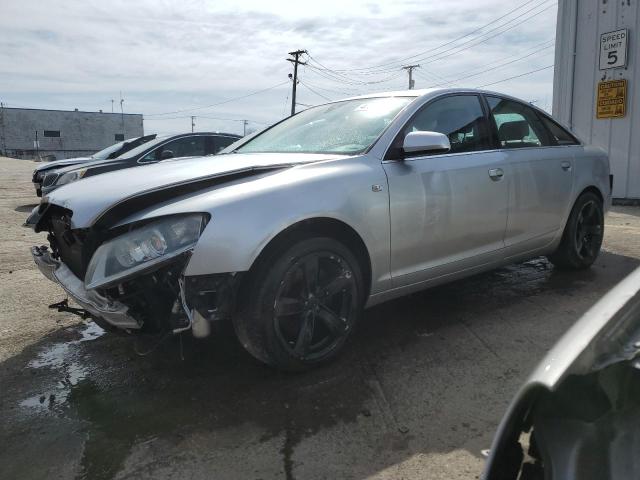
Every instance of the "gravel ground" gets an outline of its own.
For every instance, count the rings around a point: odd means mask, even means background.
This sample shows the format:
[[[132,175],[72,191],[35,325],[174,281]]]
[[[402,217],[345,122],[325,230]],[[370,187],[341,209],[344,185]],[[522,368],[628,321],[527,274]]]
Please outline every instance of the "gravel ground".
[[[480,451],[489,447],[496,426],[520,383],[564,331],[601,296],[640,263],[640,208],[617,207],[608,215],[604,251],[589,272],[559,273],[544,259],[533,260],[413,295],[368,310],[348,351],[334,364],[307,374],[283,375],[260,365],[243,352],[228,332],[199,342],[186,336],[168,341],[143,357],[151,345],[103,333],[97,326],[46,308],[65,297],[60,289],[40,275],[30,259],[29,246],[46,243],[45,237],[20,226],[37,201],[29,178],[35,163],[0,158],[0,373],[0,478],[53,478],[122,479],[144,478],[243,479],[437,479],[478,478],[484,463]]]

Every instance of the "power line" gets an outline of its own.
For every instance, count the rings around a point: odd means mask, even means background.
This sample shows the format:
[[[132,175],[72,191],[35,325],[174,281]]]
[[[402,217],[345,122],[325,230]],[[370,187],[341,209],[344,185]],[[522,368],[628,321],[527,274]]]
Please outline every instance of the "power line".
[[[267,88],[263,89],[244,95],[236,97],[220,102],[208,105],[195,107],[173,111],[160,113],[147,114],[146,117],[155,116],[167,115],[171,114],[180,113],[209,108],[229,103],[235,101],[250,97],[267,91],[272,90],[289,82],[286,81]]]
[[[533,50],[543,49],[552,47],[555,43],[555,39],[549,39],[545,41],[534,45],[533,45],[525,50],[526,53],[530,52]],[[498,64],[504,60],[509,60],[517,57],[521,59],[520,52],[517,54],[511,55],[501,59],[489,63],[483,64],[483,68],[493,65]],[[479,70],[476,68],[472,68],[461,72],[457,72],[456,75],[464,75],[477,72]],[[443,83],[448,85],[456,83],[456,79],[447,79],[446,77],[442,77]],[[424,69],[423,71],[418,73],[425,73]],[[458,79],[461,77],[457,77]]]
[[[372,81],[365,81],[350,79],[347,77],[329,73],[329,72],[324,69],[308,64],[307,66],[313,71],[320,76],[337,83],[340,83],[359,86],[374,85],[388,82],[404,74],[400,71],[394,74],[384,78],[380,80]]]
[[[481,36],[445,50],[439,53],[419,59],[422,64],[428,64],[445,59],[461,52],[488,41],[513,29],[550,9],[557,5],[557,3],[553,3],[543,9],[504,29],[487,37],[483,37],[487,33],[497,30],[493,28]],[[522,17],[523,14],[496,28],[500,28],[505,26],[509,23]],[[528,13],[550,0],[546,0],[538,5],[524,13]]]
[[[496,23],[530,4],[536,0],[529,0],[499,17],[466,34],[417,54],[406,57],[396,60],[367,67],[348,69],[333,69],[334,72],[350,72],[367,71],[386,67],[385,70],[392,65],[397,67],[403,63],[437,50],[441,48],[455,43],[463,39],[471,36],[489,26]],[[537,5],[516,17],[493,29],[488,32],[483,33],[483,35],[498,28],[502,27],[515,20],[521,17],[527,13],[541,6],[549,0],[543,0],[537,4]],[[317,60],[316,61],[320,66],[321,64]]]
[[[471,44],[463,48],[459,48],[466,44],[467,42],[451,49],[446,50],[438,54],[419,60],[422,62],[428,64],[442,59],[469,49],[503,34],[541,14],[558,4],[554,3],[517,23],[512,25],[505,29],[481,40]],[[444,54],[456,49],[457,47],[457,50],[444,56]]]
[[[308,85],[300,80],[299,82],[306,88],[313,93],[322,98],[328,101],[332,101],[334,100],[318,92]]]
[[[398,73],[377,81],[367,81],[359,80],[348,77],[345,75],[327,68],[307,52],[309,59],[307,66],[319,75],[335,82],[353,85],[370,85],[384,83],[392,80],[398,77]],[[309,62],[316,63],[319,67],[309,64]]]
[[[172,120],[194,118],[221,121],[241,122],[248,121],[252,123],[267,125],[272,124],[268,122],[257,121],[248,119],[237,119],[214,117],[202,115],[194,116],[185,115],[185,116],[168,117],[156,118],[142,118],[146,121],[159,121]]]
[[[479,36],[445,50],[421,59],[426,61],[425,63],[429,64],[469,49],[475,46],[488,41],[513,29],[550,9],[557,5],[555,2],[517,22],[513,23],[552,0],[543,0],[531,8],[523,12],[519,15],[491,29]],[[308,54],[310,63],[308,66],[312,72],[324,78],[333,82],[351,85],[371,85],[388,82],[398,77],[397,73],[382,80],[374,81],[365,81],[349,78],[340,71],[329,69],[312,56]],[[524,4],[483,27],[474,31],[478,31],[490,24],[494,23],[519,9],[533,2],[529,1]],[[379,70],[379,73],[393,70]],[[470,33],[459,38],[463,38],[472,34]],[[448,81],[444,78],[440,77],[444,82]],[[486,35],[493,32],[497,32],[492,35]],[[455,41],[445,43],[448,45]]]
[[[452,80],[448,81],[447,80],[447,84],[453,84],[458,82],[458,81],[484,74],[485,73],[499,69],[512,64],[530,57],[534,55],[550,48],[555,45],[549,45],[523,56],[517,58],[510,61],[505,62],[477,72],[462,76]],[[433,87],[437,87],[445,85],[444,83],[437,84],[431,86]]]
[[[358,92],[354,92],[354,91],[349,92],[342,90],[337,90],[319,86],[313,83],[311,83],[306,80],[305,81],[305,86],[310,86],[317,90],[326,91],[326,92],[335,94],[351,96],[358,95]]]
[[[525,76],[545,70],[554,67],[554,64],[547,66],[521,74],[506,78],[490,83],[489,83],[475,87],[476,88],[482,88],[500,83]]]

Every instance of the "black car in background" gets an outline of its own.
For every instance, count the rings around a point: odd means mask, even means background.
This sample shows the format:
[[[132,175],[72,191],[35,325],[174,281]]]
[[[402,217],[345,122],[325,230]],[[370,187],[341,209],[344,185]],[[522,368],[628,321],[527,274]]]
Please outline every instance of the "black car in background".
[[[217,153],[242,137],[233,134],[200,132],[175,135],[156,136],[156,138],[137,147],[132,149],[116,158],[79,165],[75,165],[53,171],[46,176],[42,182],[42,196],[47,194],[59,187],[87,177],[121,169],[135,167],[175,158],[212,155]]]
[[[109,146],[99,151],[88,157],[78,157],[51,161],[43,163],[36,168],[33,173],[32,180],[38,196],[42,195],[41,188],[44,177],[55,170],[88,163],[116,158],[134,148],[156,138],[155,134],[140,137],[136,137],[125,140]]]

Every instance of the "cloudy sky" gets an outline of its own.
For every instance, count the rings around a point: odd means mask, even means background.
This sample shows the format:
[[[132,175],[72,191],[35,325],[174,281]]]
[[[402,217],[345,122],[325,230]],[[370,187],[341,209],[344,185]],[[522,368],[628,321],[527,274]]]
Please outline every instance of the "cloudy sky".
[[[421,64],[414,74],[416,88],[435,86],[478,86],[513,94],[550,110],[552,93],[553,63],[557,4],[555,0],[537,0],[509,2],[502,0],[406,0],[375,2],[368,0],[332,0],[312,1],[245,0],[237,2],[213,0],[60,1],[2,0],[0,23],[0,99],[6,106],[103,111],[119,110],[120,91],[124,99],[124,112],[145,114],[145,132],[179,132],[191,129],[191,115],[195,116],[196,129],[242,132],[242,119],[249,119],[249,129],[259,128],[286,115],[290,107],[292,65],[285,60],[289,51],[305,48],[311,56],[303,56],[308,65],[300,67],[299,108],[360,93],[406,88],[408,81],[402,65]]]

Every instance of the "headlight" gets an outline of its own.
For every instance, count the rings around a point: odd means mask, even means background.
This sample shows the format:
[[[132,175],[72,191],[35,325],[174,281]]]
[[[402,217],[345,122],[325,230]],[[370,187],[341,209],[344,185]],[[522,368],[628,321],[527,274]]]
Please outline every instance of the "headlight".
[[[84,169],[80,169],[71,171],[66,173],[59,177],[59,178],[55,184],[59,186],[74,182],[83,178],[87,171],[85,167]]]
[[[117,281],[121,281],[135,273],[157,266],[193,248],[197,242],[208,217],[204,214],[198,213],[182,216],[165,218],[134,229],[103,244],[95,251],[88,267],[85,278],[85,285],[87,289],[102,287]]]

